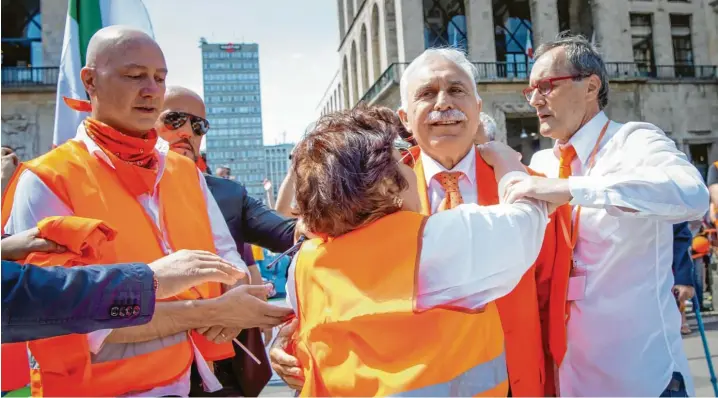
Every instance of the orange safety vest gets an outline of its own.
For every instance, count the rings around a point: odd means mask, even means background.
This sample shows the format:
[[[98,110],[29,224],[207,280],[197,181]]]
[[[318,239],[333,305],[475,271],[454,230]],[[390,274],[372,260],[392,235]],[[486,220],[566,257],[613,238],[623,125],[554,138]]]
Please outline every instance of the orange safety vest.
[[[49,217],[38,223],[39,236],[56,242],[69,249],[64,253],[60,254],[52,253],[31,253],[21,264],[32,264],[37,266],[66,265],[72,264],[79,265],[87,265],[98,262],[95,254],[111,250],[109,242],[115,237],[115,230],[98,220],[92,220],[79,217],[69,216],[67,217]],[[11,391],[27,386],[31,380],[31,373],[28,358],[28,342],[2,344],[2,391]],[[70,339],[86,339],[81,335],[76,335],[72,337],[65,337],[66,341]],[[33,379],[37,379],[40,375],[34,375]],[[77,340],[76,343],[82,344],[82,340]]]
[[[506,356],[512,396],[536,397],[544,395],[545,373],[545,358],[546,352],[542,335],[542,319],[547,321],[551,271],[554,258],[555,241],[552,227],[548,227],[546,232],[541,252],[535,264],[526,272],[517,286],[507,295],[497,300],[496,304],[499,312],[506,342]],[[498,187],[493,169],[483,159],[476,150],[476,180],[479,205],[486,206],[499,204]],[[417,179],[423,214],[431,214],[431,209],[423,166],[418,146],[411,149],[416,161],[414,168]],[[537,293],[537,283],[544,288]]]
[[[436,308],[419,312],[415,306],[418,263],[425,217],[416,213],[402,211],[384,217],[364,227],[328,241],[314,239],[304,243],[298,254],[295,273],[299,327],[296,339],[296,354],[304,368],[305,384],[300,396],[386,396],[398,394],[409,396],[506,396],[508,387],[501,323],[494,303],[490,303],[480,311],[463,311],[452,308]]]
[[[118,344],[107,344],[95,355],[90,356],[86,337],[83,345],[65,343],[74,335],[38,340],[29,343],[32,356],[39,366],[43,391],[33,390],[33,396],[41,394],[49,396],[115,396],[137,391],[143,391],[175,382],[189,369],[194,356],[190,341],[190,337],[206,360],[214,361],[234,356],[232,343],[214,344],[196,332],[180,334],[146,342],[127,344],[127,349],[118,349]],[[112,258],[99,263],[151,262],[165,255],[160,245],[162,235],[138,201],[127,192],[111,167],[88,152],[84,144],[72,140],[23,165],[39,177],[77,216],[105,221],[117,231]],[[195,165],[180,155],[171,152],[166,156],[165,169],[158,187],[160,198],[161,224],[168,237],[170,250],[193,249],[215,252],[211,228]],[[197,286],[170,300],[187,300],[218,297],[221,293],[221,284],[212,283]],[[7,189],[3,204],[3,224],[9,216],[10,203],[18,181],[15,177]]]

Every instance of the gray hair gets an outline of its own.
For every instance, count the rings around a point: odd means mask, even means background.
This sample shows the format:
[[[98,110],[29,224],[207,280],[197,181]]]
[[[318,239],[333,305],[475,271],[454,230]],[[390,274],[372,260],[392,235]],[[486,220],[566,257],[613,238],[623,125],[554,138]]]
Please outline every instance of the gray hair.
[[[473,63],[467,58],[465,53],[454,48],[429,48],[411,62],[402,75],[400,82],[401,109],[406,110],[408,103],[408,84],[412,74],[422,65],[428,60],[435,57],[441,57],[456,64],[461,69],[470,77],[472,84],[474,94],[477,100],[480,100],[476,83],[477,69]]]
[[[494,141],[496,136],[497,126],[495,120],[488,114],[484,112],[480,112],[480,120],[483,126],[484,131],[488,141]]]
[[[535,53],[534,60],[538,60],[542,55],[551,50],[558,47],[563,47],[566,53],[567,59],[572,69],[572,73],[585,78],[592,75],[598,76],[601,83],[601,87],[598,94],[598,104],[600,109],[604,109],[608,103],[609,89],[608,76],[604,62],[596,46],[591,43],[583,35],[572,35],[567,32],[563,32],[554,40],[540,45]]]

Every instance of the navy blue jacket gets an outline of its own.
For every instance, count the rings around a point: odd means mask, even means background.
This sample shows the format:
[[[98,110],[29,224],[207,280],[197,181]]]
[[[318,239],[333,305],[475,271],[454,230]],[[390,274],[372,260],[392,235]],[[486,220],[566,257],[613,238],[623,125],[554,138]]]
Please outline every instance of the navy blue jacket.
[[[673,228],[674,234],[674,241],[673,248],[674,250],[672,267],[676,286],[677,285],[693,286],[694,264],[689,252],[692,242],[693,237],[687,221],[679,224],[674,224]]]
[[[248,195],[246,188],[243,184],[227,179],[206,175],[205,178],[209,189],[216,201],[228,225],[231,234],[240,253],[245,242],[266,248],[276,253],[284,252],[293,246],[296,220],[283,217],[260,202]]]
[[[18,342],[75,333],[87,333],[101,329],[111,329],[145,324],[151,320],[155,306],[155,294],[153,284],[153,273],[146,264],[124,264],[107,266],[51,267],[24,266],[14,262],[2,261],[2,343]]]

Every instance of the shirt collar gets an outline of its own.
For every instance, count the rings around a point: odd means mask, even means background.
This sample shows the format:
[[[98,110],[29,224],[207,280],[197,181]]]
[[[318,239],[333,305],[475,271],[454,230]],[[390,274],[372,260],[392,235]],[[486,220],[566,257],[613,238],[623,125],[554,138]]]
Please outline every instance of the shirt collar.
[[[87,133],[83,121],[78,127],[74,140],[81,142],[85,145],[89,153],[100,159],[114,169],[115,168],[108,156],[104,152],[95,141],[92,140]],[[155,183],[155,190],[164,172],[166,156],[169,150],[169,146],[167,142],[158,137],[157,143],[154,150],[158,153],[158,171]]]
[[[435,160],[425,153],[425,151],[421,151],[420,155],[422,163],[423,164],[427,187],[429,186],[434,176],[439,173],[445,171],[455,171],[462,172],[472,185],[475,183],[475,174],[476,176],[475,168],[476,148],[472,146],[471,150],[450,170],[448,170]]]
[[[578,158],[582,164],[586,164],[591,153],[594,147],[600,131],[608,120],[608,118],[602,110],[587,123],[582,127],[569,139],[569,143],[574,147]]]

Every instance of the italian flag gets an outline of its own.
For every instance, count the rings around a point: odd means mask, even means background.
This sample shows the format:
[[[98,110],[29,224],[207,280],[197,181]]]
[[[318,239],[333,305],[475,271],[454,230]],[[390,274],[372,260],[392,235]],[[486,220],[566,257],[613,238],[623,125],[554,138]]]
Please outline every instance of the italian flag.
[[[63,97],[75,99],[88,99],[80,77],[80,71],[85,64],[87,46],[92,36],[101,28],[112,25],[125,25],[134,27],[142,30],[154,37],[151,23],[148,13],[142,0],[68,0],[68,14],[66,20],[62,52],[58,80],[53,145],[59,145],[75,137],[77,128],[82,121],[88,114],[74,111],[63,101]]]

